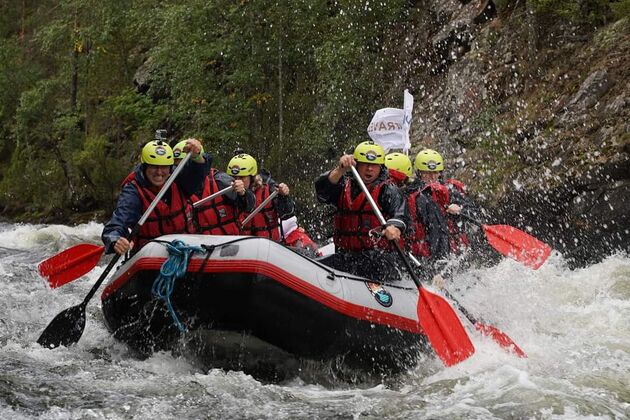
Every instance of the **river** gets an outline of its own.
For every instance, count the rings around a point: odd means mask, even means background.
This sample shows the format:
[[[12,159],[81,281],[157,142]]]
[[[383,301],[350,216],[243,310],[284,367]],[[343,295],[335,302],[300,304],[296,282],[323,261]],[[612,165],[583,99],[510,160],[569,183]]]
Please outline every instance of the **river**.
[[[99,298],[88,305],[86,329],[78,345],[47,350],[34,343],[43,329],[57,313],[80,302],[103,269],[100,265],[83,278],[58,289],[50,290],[37,273],[36,263],[73,245],[86,242],[98,243],[102,225],[91,223],[75,227],[59,226],[0,224],[0,419],[144,419],[171,418],[298,419],[305,418],[364,419],[513,419],[530,418],[557,419],[595,419],[630,418],[630,257],[614,254],[602,262],[583,269],[569,269],[557,252],[537,271],[532,271],[508,259],[491,268],[469,270],[459,277],[453,293],[471,313],[507,333],[529,356],[524,360],[507,353],[489,339],[470,331],[476,352],[469,360],[447,369],[438,360],[426,359],[417,368],[384,382],[348,383],[340,381],[321,381],[308,377],[296,377],[281,383],[263,383],[243,373],[201,368],[187,359],[161,352],[145,360],[136,360],[125,346],[112,338],[103,324]]]

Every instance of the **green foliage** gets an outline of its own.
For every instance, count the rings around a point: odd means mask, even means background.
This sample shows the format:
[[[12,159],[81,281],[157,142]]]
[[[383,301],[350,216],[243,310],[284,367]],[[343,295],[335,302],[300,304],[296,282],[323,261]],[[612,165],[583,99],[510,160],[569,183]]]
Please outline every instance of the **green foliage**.
[[[106,98],[100,105],[96,120],[100,123],[98,132],[106,133],[113,138],[123,138],[128,139],[133,138],[137,133],[142,131],[149,132],[155,127],[159,125],[160,121],[164,118],[165,110],[163,105],[154,104],[151,99],[145,95],[138,94],[134,89],[129,88],[124,90],[117,95]]]
[[[615,19],[626,19],[630,18],[630,0],[622,0],[609,4],[613,12]]]
[[[3,173],[7,163],[10,159],[15,146],[16,139],[11,132],[11,128],[19,101],[20,96],[25,89],[30,85],[34,83],[40,75],[36,66],[31,66],[24,56],[24,51],[16,40],[10,39],[0,39],[0,164],[0,180],[2,179]]]
[[[121,179],[136,163],[139,146],[151,138],[155,128],[167,128],[175,140],[189,136],[199,136],[222,169],[238,145],[256,156],[262,166],[271,169],[275,178],[290,183],[294,191],[311,201],[312,178],[337,158],[345,148],[365,139],[365,129],[375,109],[390,105],[386,96],[396,65],[383,46],[405,34],[408,4],[405,0],[378,2],[362,0],[266,0],[262,1],[202,0],[66,0],[59,2],[44,0],[37,2],[12,2],[4,12],[0,56],[0,123],[3,136],[0,145],[6,164],[0,172],[0,206],[19,208],[38,213],[60,208],[74,210],[112,208]]]
[[[116,154],[111,152],[112,144],[106,137],[100,136],[96,137],[88,137],[85,141],[83,148],[74,152],[72,156],[73,162],[76,166],[78,175],[84,184],[90,188],[82,193],[79,203],[91,203],[93,204],[103,202],[106,197],[114,197],[120,185],[121,181],[129,171],[129,162],[125,159],[115,159]],[[113,201],[103,203],[104,208],[107,212],[111,212],[114,205]]]
[[[560,17],[578,24],[597,25],[605,24],[617,19],[627,16],[630,9],[630,0],[613,1],[607,0],[528,0],[527,2],[535,12],[549,18]]]

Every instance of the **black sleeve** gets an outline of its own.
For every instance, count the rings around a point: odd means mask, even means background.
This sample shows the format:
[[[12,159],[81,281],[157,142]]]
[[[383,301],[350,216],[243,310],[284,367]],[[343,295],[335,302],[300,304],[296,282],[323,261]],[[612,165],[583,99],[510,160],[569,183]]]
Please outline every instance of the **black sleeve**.
[[[185,166],[175,181],[179,188],[183,191],[185,195],[190,196],[203,189],[205,178],[209,172],[211,167],[212,157],[206,154],[204,163],[198,163],[191,160],[187,162]]]
[[[285,220],[289,218],[294,216],[295,210],[295,205],[293,199],[289,196],[284,196],[278,195],[273,201],[274,207],[278,215],[281,220]]]
[[[379,196],[379,205],[383,212],[383,215],[386,220],[386,223],[397,227],[404,232],[410,224],[410,219],[407,204],[403,193],[397,187],[392,184],[386,183],[383,186]]]
[[[236,205],[240,211],[249,213],[253,211],[255,207],[256,203],[256,199],[254,195],[251,190],[247,189],[245,193],[242,197],[237,195]]]
[[[430,248],[432,259],[439,259],[444,258],[450,253],[450,248],[448,226],[445,218],[434,201],[422,194],[418,194],[416,200],[417,215],[418,219],[425,227],[427,238]]]
[[[289,218],[294,216],[295,211],[295,207],[294,200],[289,196],[285,196],[278,194],[273,200],[273,205],[276,212],[281,220],[285,220]],[[275,191],[277,187],[277,182],[270,177],[266,179],[270,189],[270,192]]]
[[[221,190],[228,187],[232,185],[234,178],[224,172],[220,171],[216,171],[214,174],[214,178],[217,184],[218,189]],[[236,204],[237,198],[237,194],[232,190],[224,194],[224,198],[228,203],[232,204]]]
[[[462,194],[461,192],[454,188],[449,188],[450,203],[456,204],[462,206],[462,212],[468,216],[477,219],[481,213],[480,209],[474,201],[467,195]]]
[[[344,187],[344,182],[347,182],[345,177],[341,179],[339,183],[335,184],[331,183],[328,177],[330,170],[317,178],[315,182],[315,188],[316,194],[318,201],[325,204],[329,204],[337,206],[339,199]]]
[[[293,199],[289,196],[285,196],[278,194],[273,200],[273,205],[276,212],[281,220],[285,220],[293,216],[295,211],[295,207]],[[264,183],[268,184],[270,193],[276,190],[278,183],[273,179],[271,177],[269,172],[265,171],[262,175],[263,181]]]
[[[251,190],[246,189],[245,194],[241,196],[234,191],[230,191],[224,195],[224,199],[229,203],[237,207],[241,211],[250,213],[255,207],[255,197]],[[232,185],[235,179],[223,171],[217,171],[214,176],[217,186],[220,190]]]

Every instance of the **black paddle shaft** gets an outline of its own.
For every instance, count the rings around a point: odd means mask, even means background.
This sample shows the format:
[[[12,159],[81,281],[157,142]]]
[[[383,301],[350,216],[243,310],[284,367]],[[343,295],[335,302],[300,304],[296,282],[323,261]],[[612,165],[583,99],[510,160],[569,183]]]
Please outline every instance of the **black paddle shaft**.
[[[452,301],[457,307],[460,311],[473,325],[477,324],[478,321],[474,318],[472,314],[465,309],[455,298],[449,291],[444,288],[443,287],[442,291],[446,297]]]

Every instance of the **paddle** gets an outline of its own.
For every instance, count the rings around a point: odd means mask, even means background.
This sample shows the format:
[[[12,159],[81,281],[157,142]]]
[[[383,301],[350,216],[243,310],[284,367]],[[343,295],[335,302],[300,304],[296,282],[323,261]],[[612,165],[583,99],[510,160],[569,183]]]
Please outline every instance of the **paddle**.
[[[67,346],[78,342],[81,337],[85,327],[86,307],[88,303],[94,295],[109,273],[116,264],[121,256],[120,254],[116,254],[112,259],[94,285],[80,304],[67,309],[58,314],[49,324],[39,337],[37,343],[44,347],[51,348],[55,348],[61,345]],[[178,165],[162,187],[157,195],[131,231],[129,238],[135,237],[139,230],[183,168],[193,154],[189,153],[182,160],[182,162]]]
[[[254,216],[258,213],[274,198],[275,198],[278,193],[278,190],[275,190],[257,207],[245,218],[241,224],[241,227],[243,227],[249,223]]]
[[[481,227],[485,233],[488,243],[496,250],[503,255],[518,261],[531,268],[538,269],[547,259],[552,251],[550,246],[517,228],[507,225],[485,225],[471,217],[460,212],[459,216]]]
[[[484,335],[490,337],[502,347],[516,353],[519,357],[526,358],[527,356],[519,346],[506,334],[493,326],[483,324],[472,316],[445,288],[441,288],[447,298],[454,302],[457,307],[475,327],[479,331]],[[422,264],[417,260],[413,254],[409,253],[409,257],[419,268]]]
[[[223,195],[232,190],[233,190],[233,186],[228,186],[214,193],[209,196],[202,199],[194,203],[193,202],[193,207],[197,207],[218,197]]]
[[[104,250],[104,246],[99,246],[91,244],[78,244],[56,255],[45,260],[38,265],[39,274],[47,280],[50,287],[55,288],[59,287],[80,277],[94,268],[97,264]]]
[[[394,246],[419,290],[419,298],[417,308],[417,314],[420,325],[436,353],[446,366],[451,366],[464,360],[474,353],[475,349],[458,317],[445,299],[426,290],[422,285],[420,280],[406,255],[401,248],[399,242],[393,241]],[[352,173],[382,225],[387,223],[355,168],[351,166]]]

